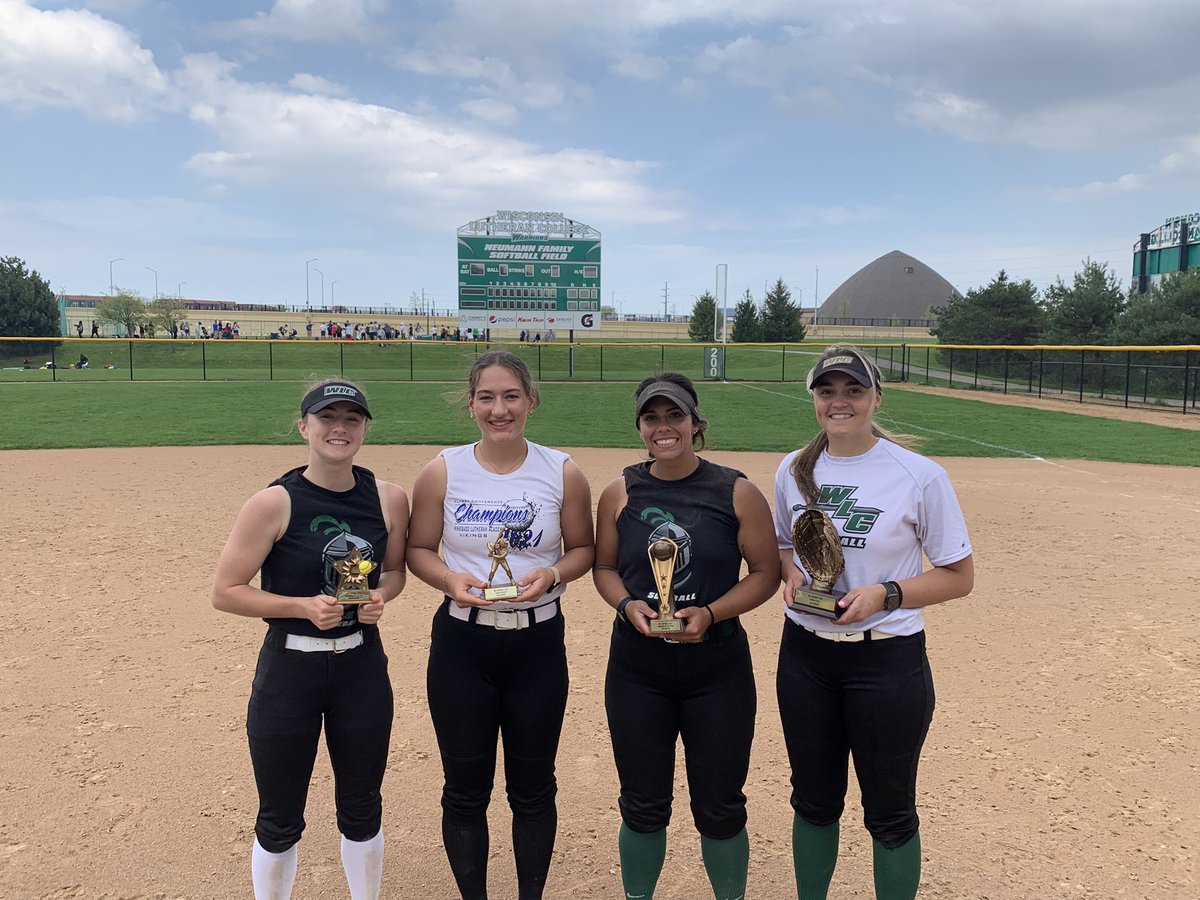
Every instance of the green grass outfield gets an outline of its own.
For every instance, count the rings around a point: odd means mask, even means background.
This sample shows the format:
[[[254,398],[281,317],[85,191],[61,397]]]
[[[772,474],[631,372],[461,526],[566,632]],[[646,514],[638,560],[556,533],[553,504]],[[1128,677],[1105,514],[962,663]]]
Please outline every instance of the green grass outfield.
[[[1,384],[0,397],[5,403],[0,449],[261,444],[298,443],[292,423],[302,390],[300,382],[74,382],[51,384]],[[915,393],[887,388],[879,419],[885,427],[922,438],[919,448],[926,455],[943,456],[1067,458],[1191,466],[1200,465],[1200,440],[1194,431]],[[810,399],[800,386],[703,383],[699,385],[702,408],[710,421],[709,445],[712,449],[786,452],[807,441],[815,429]],[[542,385],[543,405],[533,414],[527,430],[531,439],[554,446],[637,447],[630,384],[552,383]],[[478,432],[465,412],[449,404],[445,395],[462,384],[365,381],[376,416],[368,439],[370,443],[450,445],[472,440]]]

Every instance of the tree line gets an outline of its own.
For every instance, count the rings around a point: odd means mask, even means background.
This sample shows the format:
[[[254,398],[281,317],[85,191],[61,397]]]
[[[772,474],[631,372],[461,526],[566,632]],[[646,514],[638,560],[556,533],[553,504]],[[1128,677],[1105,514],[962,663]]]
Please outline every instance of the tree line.
[[[1030,280],[1015,281],[1002,269],[988,285],[948,299],[947,304],[933,309],[937,324],[930,330],[941,344],[1030,345],[1127,345],[1168,346],[1200,343],[1200,270],[1171,274],[1153,284],[1145,294],[1132,293],[1121,286],[1117,273],[1106,265],[1087,259],[1069,284],[1060,279],[1040,293]]]
[[[806,338],[806,329],[801,319],[801,308],[792,302],[790,289],[781,277],[766,293],[760,309],[748,288],[735,308],[730,340],[739,343],[798,343]],[[717,301],[712,293],[707,291],[697,298],[692,310],[688,336],[696,342],[710,342],[714,340],[718,313]]]

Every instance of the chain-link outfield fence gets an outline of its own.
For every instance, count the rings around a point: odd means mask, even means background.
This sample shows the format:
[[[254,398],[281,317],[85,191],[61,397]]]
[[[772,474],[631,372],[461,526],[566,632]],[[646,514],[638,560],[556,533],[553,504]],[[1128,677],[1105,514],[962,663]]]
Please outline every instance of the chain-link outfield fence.
[[[778,383],[801,382],[826,345],[818,344],[586,343],[521,344],[419,340],[395,342],[354,341],[23,338],[0,338],[0,382],[129,380],[152,381],[297,381],[332,375],[367,381],[459,381],[479,353],[502,347],[523,356],[538,381],[636,381],[655,371],[676,370],[696,379]],[[887,380],[978,390],[1196,412],[1200,386],[1200,346],[1142,347],[981,346],[896,343],[861,345],[875,360]]]

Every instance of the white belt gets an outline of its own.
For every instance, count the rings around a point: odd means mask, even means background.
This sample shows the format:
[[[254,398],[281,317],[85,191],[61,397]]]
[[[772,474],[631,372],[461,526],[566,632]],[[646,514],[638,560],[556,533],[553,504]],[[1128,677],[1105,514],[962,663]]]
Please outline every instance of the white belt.
[[[528,609],[502,609],[476,608],[473,623],[494,628],[496,630],[521,630],[550,619],[557,615],[559,604],[557,599],[548,603]],[[471,608],[462,608],[451,602],[449,612],[452,617],[469,621],[471,620]]]
[[[337,638],[322,638],[293,634],[288,634],[285,641],[285,648],[291,650],[298,650],[304,652],[329,652],[340,653],[360,646],[365,642],[362,630]]]
[[[867,632],[862,631],[844,632],[820,631],[801,625],[808,632],[822,639],[841,642],[863,642]],[[877,641],[896,637],[897,635],[882,632],[877,629],[870,629],[871,641]]]

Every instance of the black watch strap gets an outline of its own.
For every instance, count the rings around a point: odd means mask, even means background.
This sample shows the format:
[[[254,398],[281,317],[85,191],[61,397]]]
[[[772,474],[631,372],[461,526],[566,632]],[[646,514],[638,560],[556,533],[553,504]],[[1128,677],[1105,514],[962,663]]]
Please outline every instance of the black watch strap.
[[[635,598],[631,596],[627,596],[618,603],[616,608],[616,612],[619,617],[627,622],[629,622],[625,614],[625,610],[629,603],[633,602]]]
[[[886,593],[883,609],[888,612],[893,611],[899,608],[903,601],[903,592],[899,584],[894,581],[886,581],[884,585]]]

